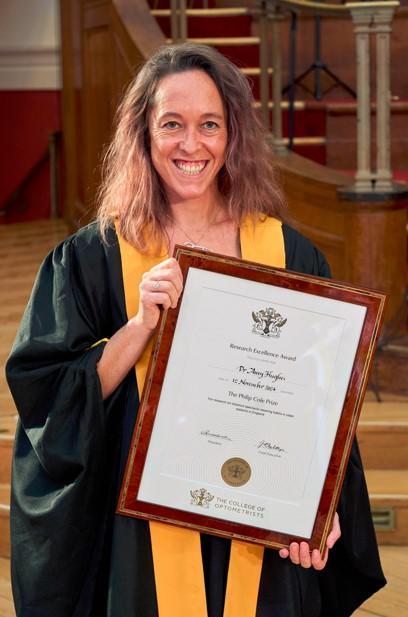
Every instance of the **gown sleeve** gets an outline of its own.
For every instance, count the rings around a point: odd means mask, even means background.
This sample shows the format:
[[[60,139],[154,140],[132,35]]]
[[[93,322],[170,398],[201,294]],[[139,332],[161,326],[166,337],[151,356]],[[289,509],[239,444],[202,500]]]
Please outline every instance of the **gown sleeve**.
[[[98,238],[86,231],[65,241],[46,258],[39,272],[6,368],[7,379],[19,413],[12,472],[11,522],[13,591],[18,617],[72,617],[79,598],[85,592],[84,587],[95,556],[95,539],[104,519],[107,487],[104,483],[106,434],[110,405],[103,402],[96,365],[103,352],[104,343],[93,345],[111,334],[108,317],[111,313],[106,283],[105,255]]]

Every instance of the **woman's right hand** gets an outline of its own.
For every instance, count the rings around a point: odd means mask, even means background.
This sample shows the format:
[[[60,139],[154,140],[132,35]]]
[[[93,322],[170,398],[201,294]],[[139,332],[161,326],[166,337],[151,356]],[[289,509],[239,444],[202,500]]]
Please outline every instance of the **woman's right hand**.
[[[137,315],[131,319],[111,337],[105,346],[101,357],[97,365],[97,370],[101,385],[103,399],[107,398],[122,381],[141,356],[158,322],[160,314],[160,305],[166,309],[176,307],[183,287],[183,281],[180,267],[177,261],[171,258],[157,265],[143,275],[139,288],[140,292],[139,307]]]
[[[138,312],[134,320],[148,330],[152,332],[156,327],[159,319],[161,306],[165,309],[176,307],[183,288],[183,279],[179,263],[173,258],[169,258],[150,269],[148,272],[144,273],[139,287],[140,293]]]

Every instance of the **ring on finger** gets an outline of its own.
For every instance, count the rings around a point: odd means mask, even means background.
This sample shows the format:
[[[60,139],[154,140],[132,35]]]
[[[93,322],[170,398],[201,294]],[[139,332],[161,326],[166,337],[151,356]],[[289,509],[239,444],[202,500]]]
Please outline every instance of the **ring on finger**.
[[[161,282],[160,280],[155,280],[153,284],[153,288],[154,290],[158,290],[160,288]]]

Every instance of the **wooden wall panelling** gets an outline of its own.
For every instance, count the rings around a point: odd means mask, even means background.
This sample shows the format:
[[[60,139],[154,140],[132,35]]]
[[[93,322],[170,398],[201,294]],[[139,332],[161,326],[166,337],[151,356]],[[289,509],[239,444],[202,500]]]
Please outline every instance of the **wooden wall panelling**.
[[[82,186],[81,96],[82,74],[82,47],[81,43],[82,21],[81,0],[60,0],[60,10],[63,90],[62,91],[62,115],[64,166],[65,171],[64,180],[64,216],[72,228],[78,206],[84,198]]]
[[[110,138],[114,104],[112,77],[113,73],[112,60],[112,45],[110,27],[110,3],[107,1],[99,4],[85,2],[84,7],[83,54],[84,79],[83,86],[83,104],[82,108],[84,143],[84,167],[83,171],[86,190],[86,203],[89,210],[85,213],[84,222],[91,217],[94,209],[96,192],[100,182],[100,166],[103,151]]]
[[[348,280],[348,271],[345,256],[345,240],[346,214],[344,208],[340,207],[337,200],[336,189],[339,183],[345,177],[336,172],[323,168],[293,153],[287,155],[276,160],[277,164],[281,169],[282,181],[289,207],[290,222],[322,250],[329,262],[334,277],[343,280]]]
[[[383,201],[379,203],[354,203],[348,219],[347,232],[347,251],[346,258],[349,265],[349,278],[355,283],[385,291],[389,294],[385,315],[385,322],[389,326],[384,330],[385,334],[389,333],[398,319],[400,333],[404,332],[406,325],[406,233],[407,216],[406,202]]]
[[[393,201],[374,203],[342,201],[337,194],[337,187],[351,183],[352,178],[329,169],[325,169],[310,161],[306,161],[291,152],[286,156],[278,159],[285,191],[289,205],[289,211],[296,227],[313,241],[325,254],[329,261],[334,277],[360,285],[389,292],[389,298],[385,315],[385,323],[390,331],[398,317],[402,330],[405,326],[406,254],[406,238],[407,204],[403,201]]]
[[[100,181],[100,166],[103,152],[111,137],[114,114],[120,97],[129,81],[146,58],[165,41],[164,37],[155,20],[151,16],[146,0],[86,0],[61,0],[61,15],[63,74],[63,123],[66,178],[65,201],[65,217],[72,228],[85,224],[94,214],[96,192]]]
[[[118,98],[124,92],[131,79],[135,76],[138,70],[144,61],[144,57],[141,51],[134,44],[116,10],[115,7],[112,7],[112,29],[114,61],[114,72],[113,77],[115,81],[115,90],[118,94]]]

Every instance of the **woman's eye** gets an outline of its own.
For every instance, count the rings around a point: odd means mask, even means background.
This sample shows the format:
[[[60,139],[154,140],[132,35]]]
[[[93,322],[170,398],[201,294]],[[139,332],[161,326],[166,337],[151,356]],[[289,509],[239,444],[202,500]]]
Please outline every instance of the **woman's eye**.
[[[218,128],[218,124],[216,122],[212,121],[208,121],[203,124],[203,128],[211,130],[217,128]]]
[[[169,121],[164,124],[164,127],[169,129],[172,130],[173,130],[179,127],[179,123],[175,121]]]

